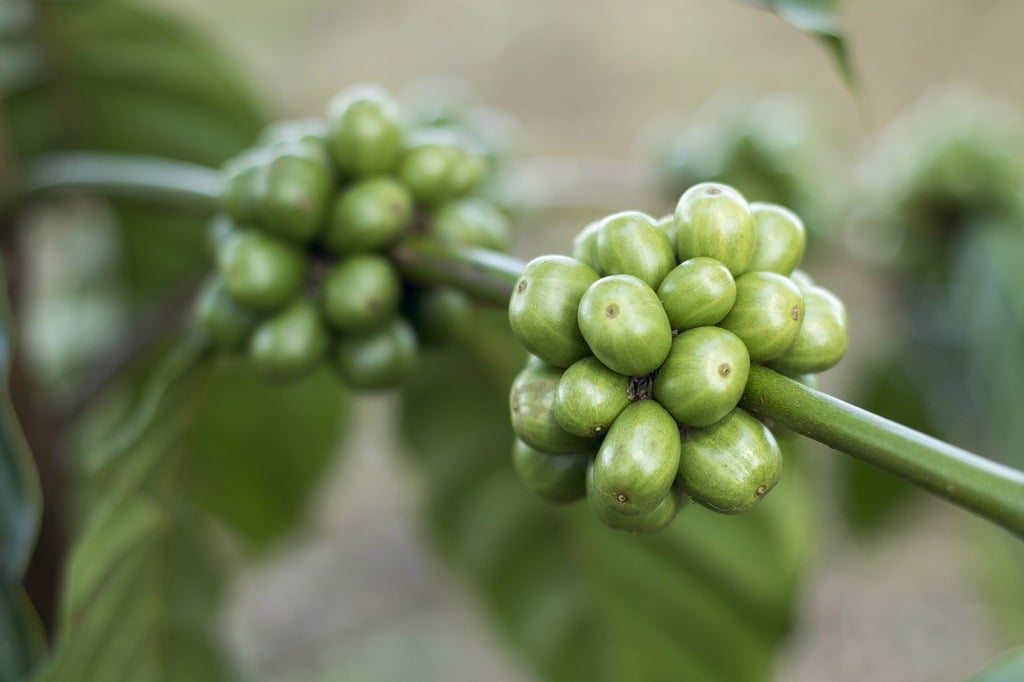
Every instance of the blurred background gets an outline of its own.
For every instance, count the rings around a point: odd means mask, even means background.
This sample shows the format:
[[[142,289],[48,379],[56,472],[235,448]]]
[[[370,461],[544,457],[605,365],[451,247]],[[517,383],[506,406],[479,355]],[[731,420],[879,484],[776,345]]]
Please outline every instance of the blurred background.
[[[1021,124],[1024,5],[1013,0],[840,2],[840,24],[852,51],[857,83],[848,88],[822,45],[766,12],[723,0],[641,0],[637,2],[350,1],[139,0],[181,18],[223,48],[275,118],[319,115],[335,91],[354,83],[374,81],[411,101],[439,88],[461,101],[505,112],[512,159],[509,200],[516,211],[515,255],[570,252],[573,235],[586,223],[617,210],[670,213],[679,194],[693,182],[714,178],[734,184],[750,198],[784,202],[804,216],[812,237],[805,270],[845,300],[851,321],[848,357],[820,378],[822,389],[964,446],[1023,466],[1016,381],[1023,378],[1020,273]],[[403,461],[391,394],[358,398],[337,466],[321,481],[302,527],[231,581],[223,627],[230,650],[250,679],[263,681],[528,680],[532,674],[504,645],[474,591],[435,555],[424,527],[420,481]],[[774,667],[778,680],[961,681],[1024,636],[1024,571],[1019,544],[950,505],[921,496],[811,443],[802,452],[814,493],[812,545],[793,628]]]

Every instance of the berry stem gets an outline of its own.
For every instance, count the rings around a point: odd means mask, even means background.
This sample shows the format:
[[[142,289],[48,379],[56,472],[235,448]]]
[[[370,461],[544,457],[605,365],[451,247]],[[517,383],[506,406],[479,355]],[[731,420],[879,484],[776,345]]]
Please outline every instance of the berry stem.
[[[741,405],[747,410],[772,420],[803,435],[885,470],[1024,537],[1024,473],[943,442],[803,385],[764,367],[754,365],[751,369]]]
[[[750,411],[889,472],[1024,537],[1024,473],[953,446],[806,387],[766,368],[753,366],[741,404]],[[89,190],[121,197],[145,199],[211,212],[218,207],[222,178],[217,170],[174,161],[93,153],[69,153],[40,158],[25,166],[20,191],[13,201],[0,199],[0,211],[40,195],[56,191]],[[483,249],[449,247],[419,239],[409,239],[392,249],[392,255],[407,279],[423,284],[441,284],[459,288],[481,303],[498,307],[507,306],[515,282],[525,264],[516,258]]]

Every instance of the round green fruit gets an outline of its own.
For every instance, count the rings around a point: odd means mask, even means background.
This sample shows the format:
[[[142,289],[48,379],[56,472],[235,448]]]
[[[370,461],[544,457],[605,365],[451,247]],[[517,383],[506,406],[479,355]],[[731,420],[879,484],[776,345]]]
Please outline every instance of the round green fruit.
[[[637,534],[649,534],[665,528],[676,516],[689,499],[679,486],[673,486],[669,492],[655,508],[649,512],[637,514],[625,514],[610,505],[593,489],[593,465],[586,472],[586,491],[589,508],[602,523],[612,529]]]
[[[560,378],[553,404],[554,417],[567,432],[583,437],[599,437],[606,433],[616,418],[630,402],[629,387],[630,379],[607,368],[600,360],[591,356],[579,360],[566,369]]]
[[[763,362],[781,355],[794,341],[802,325],[804,313],[804,297],[795,284],[783,275],[767,272],[751,272],[736,278],[736,300],[730,312],[718,325],[732,332],[745,343],[752,362]]]
[[[803,290],[805,309],[803,323],[794,341],[786,351],[768,363],[770,367],[786,374],[802,374],[822,372],[838,364],[845,353],[848,340],[846,311],[840,299],[822,287],[812,286]]]
[[[228,292],[221,278],[211,278],[204,286],[198,297],[195,312],[197,322],[207,337],[217,349],[227,352],[235,352],[244,349],[259,320],[258,314],[238,303]]]
[[[324,238],[324,245],[330,250],[337,253],[384,249],[401,239],[411,222],[413,213],[413,199],[408,190],[397,180],[387,177],[371,177],[352,183],[338,195],[332,207]]]
[[[314,305],[307,300],[299,300],[261,323],[252,335],[249,349],[250,357],[258,371],[264,376],[273,380],[289,380],[297,378],[312,370],[325,356],[329,342],[329,336]]]
[[[600,275],[604,275],[597,253],[596,247],[598,234],[605,222],[599,220],[590,223],[583,228],[574,238],[572,256],[577,260],[589,266]]]
[[[676,265],[675,253],[670,239],[657,225],[655,219],[643,213],[635,211],[626,211],[606,217],[596,233],[595,251],[603,273],[607,275],[624,274],[637,277],[653,289],[657,289],[663,279]]]
[[[733,333],[717,327],[698,327],[681,333],[674,339],[668,358],[658,372],[653,385],[654,398],[681,424],[691,427],[708,426],[718,421],[734,409],[743,393],[749,373],[749,355],[745,344]]]
[[[749,271],[766,271],[789,275],[802,261],[806,246],[806,232],[803,222],[795,213],[784,207],[770,203],[756,202],[749,205],[755,222],[757,235],[754,256],[748,268]]]
[[[563,429],[556,420],[552,409],[561,374],[560,369],[543,366],[526,366],[513,381],[509,397],[510,412],[513,429],[518,438],[532,447],[549,454],[566,454],[583,452],[592,449],[593,444],[588,439],[573,435]]]
[[[224,168],[225,182],[221,202],[225,211],[238,222],[248,224],[258,220],[258,205],[265,188],[267,169],[272,157],[265,149],[252,149],[227,162]]]
[[[499,251],[507,251],[510,245],[511,233],[508,219],[493,203],[480,198],[465,198],[444,204],[438,208],[428,222],[427,233],[441,243],[460,246],[477,247]]]
[[[807,272],[798,268],[792,271],[789,275],[790,280],[802,291],[810,287],[816,286],[813,280]]]
[[[756,245],[756,228],[749,206],[743,196],[733,188],[719,183],[701,183],[690,188],[681,197],[675,210],[677,255],[681,262],[700,255],[710,257],[722,262],[734,277],[746,271],[751,263]]]
[[[589,287],[581,298],[578,313],[578,324],[583,337],[595,356],[613,371],[629,376],[641,376],[651,373],[665,361],[672,343],[672,329],[658,296],[645,282],[631,275],[611,275],[598,280]]]
[[[403,150],[403,129],[398,105],[388,93],[376,86],[364,85],[347,89],[334,98],[328,106],[327,119],[327,136],[328,146],[338,168],[343,175],[357,177],[390,172],[398,166]]]
[[[517,439],[513,448],[513,467],[526,488],[546,501],[558,504],[573,502],[585,497],[587,469],[593,457],[592,453],[587,452],[571,454],[552,455],[536,449]]]
[[[260,311],[268,311],[280,308],[296,296],[301,289],[305,276],[307,261],[305,254],[289,244],[269,236],[255,232],[239,230],[222,241],[217,252],[217,265],[226,287],[231,296],[244,305]]]
[[[414,368],[418,355],[418,345],[416,335],[410,324],[402,317],[396,315],[388,322],[372,331],[352,336],[344,336],[338,340],[334,353],[334,365],[339,375],[345,383],[358,388],[371,389],[391,388],[401,383]]]
[[[324,223],[333,189],[333,178],[323,166],[306,158],[290,154],[276,156],[268,166],[264,189],[259,198],[258,212],[260,225],[268,232],[286,239],[302,243],[310,241],[318,235]]]
[[[509,306],[509,319],[512,332],[528,352],[557,367],[567,367],[577,360],[590,354],[590,350],[580,331],[577,320],[577,312],[581,298],[598,276],[590,267],[572,258],[558,255],[548,255],[532,259],[526,266],[514,286]]]
[[[781,452],[774,437],[766,426],[742,409],[736,409],[721,420],[708,427],[689,430],[683,435],[679,471],[680,483],[693,500],[715,511],[732,514],[748,510],[759,502],[775,485],[780,477],[782,466]]]
[[[437,345],[460,338],[471,326],[472,304],[468,296],[461,291],[450,287],[432,287],[424,289],[416,288],[407,291],[402,302],[403,312],[413,325],[420,341],[424,345]]]
[[[397,309],[401,295],[401,278],[394,266],[385,256],[374,254],[356,254],[343,259],[329,269],[322,284],[322,303],[324,315],[334,328],[347,332],[364,332],[379,326],[391,318]]]
[[[435,129],[418,130],[410,141],[398,171],[399,177],[418,201],[433,205],[449,200],[466,193],[482,178],[486,165],[481,163],[479,156],[465,141],[461,136],[449,130]]]
[[[657,220],[657,227],[668,236],[672,246],[674,258],[675,256],[677,247],[676,240],[677,225],[673,214],[669,214]]]
[[[695,257],[681,263],[668,273],[657,290],[658,297],[661,301],[672,328],[678,330],[714,325],[721,321],[732,308],[736,297],[736,287],[734,279],[727,268],[715,259],[707,257]]]
[[[621,515],[641,514],[653,511],[667,495],[676,477],[680,462],[680,437],[677,423],[661,405],[651,400],[642,400],[628,405],[614,422],[599,449],[593,465],[593,486],[596,499]]]

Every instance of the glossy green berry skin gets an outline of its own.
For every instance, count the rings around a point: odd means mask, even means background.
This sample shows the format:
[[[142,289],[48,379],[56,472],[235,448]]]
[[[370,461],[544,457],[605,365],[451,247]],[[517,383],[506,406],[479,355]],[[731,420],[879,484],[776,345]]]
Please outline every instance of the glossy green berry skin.
[[[418,356],[419,345],[414,330],[405,318],[395,315],[389,321],[371,331],[355,335],[344,335],[337,341],[333,355],[334,367],[343,381],[350,386],[365,389],[383,389],[396,387],[408,376],[415,366]]]
[[[322,306],[325,317],[335,329],[346,332],[365,332],[380,326],[391,318],[398,308],[402,292],[400,275],[392,263],[384,256],[371,253],[353,255],[340,260],[328,270],[322,285]]]
[[[656,376],[653,388],[654,396],[679,423],[691,427],[708,426],[718,421],[735,408],[745,388],[750,366],[749,355],[745,344],[731,332],[717,327],[698,327],[681,333],[674,340],[668,357]]]
[[[258,232],[240,230],[226,237],[220,244],[217,255],[217,265],[228,292],[240,303],[259,311],[270,311],[280,308],[297,296],[304,282],[307,262],[304,254],[290,244]]]
[[[238,303],[228,292],[221,278],[212,278],[204,284],[198,297],[195,312],[197,322],[214,347],[223,352],[239,352],[247,347],[248,341],[259,320],[258,313]]]
[[[595,253],[605,275],[622,274],[632,275],[640,279],[653,289],[657,289],[663,279],[676,265],[675,253],[670,239],[658,226],[654,218],[638,211],[627,211],[607,216],[596,233]]]
[[[677,252],[677,245],[676,240],[677,226],[674,214],[669,214],[658,219],[656,225],[668,237],[673,250],[674,256]]]
[[[681,263],[667,274],[657,291],[673,330],[683,330],[698,327],[715,325],[723,319],[732,308],[736,297],[735,281],[728,269],[717,260],[707,257],[695,257]]]
[[[410,141],[398,171],[401,181],[406,185],[417,201],[430,205],[436,205],[463,195],[468,192],[482,179],[486,166],[476,152],[458,135],[450,131],[438,129],[424,129],[416,132]]]
[[[743,196],[733,188],[719,183],[701,183],[690,188],[681,196],[675,210],[677,255],[680,262],[699,256],[711,257],[722,263],[734,277],[746,272],[753,258],[756,245],[756,227],[749,206]]]
[[[621,514],[640,514],[650,512],[658,506],[669,492],[678,472],[680,457],[680,438],[677,423],[661,405],[651,400],[642,400],[628,405],[614,422],[599,449],[593,465],[593,486],[596,497],[607,506]]]
[[[579,329],[594,355],[613,371],[629,376],[642,376],[654,371],[665,361],[672,343],[672,329],[657,294],[643,281],[631,275],[611,275],[599,279],[590,286],[581,298],[578,313]]]
[[[384,249],[401,239],[410,225],[413,214],[413,198],[403,184],[390,177],[370,177],[352,183],[339,193],[332,205],[324,237],[324,244],[331,252],[344,253]]]
[[[246,152],[224,164],[225,183],[221,201],[224,210],[238,223],[251,224],[259,219],[259,204],[266,185],[267,168],[273,156],[267,150],[255,149]]]
[[[824,288],[811,285],[803,290],[805,309],[803,323],[794,341],[787,350],[768,363],[770,367],[786,374],[811,374],[824,371],[839,363],[845,353],[848,340],[846,311],[840,299]]]
[[[574,237],[572,255],[576,259],[590,267],[602,277],[605,273],[601,266],[596,250],[598,234],[604,224],[602,220],[590,222]]]
[[[786,351],[794,341],[802,325],[804,313],[804,298],[797,286],[785,276],[768,272],[750,272],[736,279],[737,296],[733,308],[718,325],[736,334],[747,346],[752,362],[761,362],[771,360]]]
[[[518,438],[530,446],[548,454],[569,454],[592,450],[593,443],[587,439],[571,434],[563,429],[556,420],[552,409],[561,374],[560,369],[543,365],[525,367],[514,380],[509,395],[509,404],[513,430]]]
[[[431,287],[426,289],[414,288],[406,291],[402,301],[403,313],[412,324],[422,345],[427,346],[437,345],[461,338],[472,326],[472,303],[467,295],[460,290],[449,287]]]
[[[594,455],[589,452],[554,455],[540,451],[517,439],[513,447],[513,464],[515,471],[526,488],[545,501],[557,504],[569,503],[586,497],[587,468]]]
[[[596,358],[591,356],[579,360],[568,367],[561,376],[553,404],[553,411],[556,421],[568,432],[578,436],[591,438],[605,435],[616,418],[630,402],[629,377],[616,373],[608,368]]]
[[[802,261],[806,247],[806,231],[802,220],[789,209],[775,204],[760,202],[750,203],[750,209],[754,219],[757,234],[756,245],[753,258],[748,268],[749,271],[766,271],[789,275]]]
[[[577,320],[578,307],[585,292],[598,279],[598,275],[588,266],[572,258],[556,255],[548,255],[532,259],[526,266],[514,286],[509,306],[509,321],[512,332],[528,352],[557,367],[567,367],[577,360],[591,354],[589,348],[580,331]]]
[[[476,197],[471,197],[448,202],[438,207],[427,224],[427,234],[443,244],[483,248],[499,251],[508,251],[511,240],[511,231],[508,219],[492,202]]]
[[[249,349],[250,358],[259,373],[271,380],[290,380],[303,376],[319,364],[325,357],[329,342],[329,335],[314,304],[306,300],[297,300],[289,306],[263,321],[252,334]]]
[[[611,529],[636,534],[648,534],[656,532],[669,525],[690,499],[678,486],[673,486],[659,504],[649,512],[638,514],[625,514],[608,504],[594,489],[593,478],[593,465],[587,470],[586,483],[586,491],[588,506],[598,520]]]
[[[325,222],[333,189],[333,179],[328,170],[319,163],[295,154],[288,153],[276,156],[268,166],[263,190],[260,195],[258,209],[259,223],[269,233],[298,243],[307,243],[319,234]]]
[[[683,435],[679,472],[680,483],[693,500],[715,511],[730,514],[745,511],[756,505],[778,482],[782,468],[782,455],[775,438],[767,427],[744,410],[738,408],[722,419],[709,427],[687,430]]]
[[[334,98],[328,106],[327,119],[327,140],[330,152],[339,170],[344,176],[357,177],[387,173],[396,169],[402,156],[404,138],[400,110],[394,99],[379,87],[366,85],[354,87],[344,91]]]

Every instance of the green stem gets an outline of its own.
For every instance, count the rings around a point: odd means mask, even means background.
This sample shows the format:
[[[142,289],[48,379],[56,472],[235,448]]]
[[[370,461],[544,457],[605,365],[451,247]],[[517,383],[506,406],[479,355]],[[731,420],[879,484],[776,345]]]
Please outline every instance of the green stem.
[[[1024,536],[1024,472],[997,463],[911,429],[808,387],[761,366],[752,366],[741,404],[744,408],[813,439],[901,477],[936,495],[967,509],[1004,527],[1018,535]]]
[[[747,409],[817,441],[875,465],[1006,528],[1024,537],[1024,473],[991,461],[922,434],[800,384],[763,367],[754,366],[741,404]],[[59,190],[82,189],[129,197],[148,199],[205,210],[215,210],[220,192],[220,176],[216,171],[183,163],[154,159],[78,153],[42,159],[28,165],[22,188],[30,197]],[[510,256],[480,249],[448,247],[422,240],[410,240],[395,248],[392,254],[406,278],[424,284],[443,284],[459,288],[484,304],[505,307],[524,263]]]
[[[18,195],[11,199],[0,197],[0,215],[4,215],[15,206],[26,203],[48,194],[65,191],[90,191],[117,197],[153,201],[205,211],[215,211],[219,205],[222,186],[221,174],[217,170],[189,163],[157,158],[88,152],[70,152],[39,157],[23,165]]]

